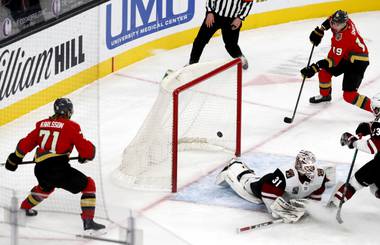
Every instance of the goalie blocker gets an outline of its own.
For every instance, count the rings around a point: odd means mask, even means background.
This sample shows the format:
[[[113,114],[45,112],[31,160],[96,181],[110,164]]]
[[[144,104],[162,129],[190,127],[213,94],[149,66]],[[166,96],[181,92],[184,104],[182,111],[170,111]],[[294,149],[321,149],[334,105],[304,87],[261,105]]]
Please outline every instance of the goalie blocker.
[[[221,185],[226,183],[230,187],[242,198],[254,203],[264,203],[269,213],[276,219],[280,218],[289,223],[297,222],[305,213],[305,198],[320,201],[322,194],[325,190],[325,184],[329,181],[324,170],[316,166],[314,154],[309,151],[301,150],[296,157],[294,165],[284,169],[278,168],[273,172],[268,173],[261,177],[256,174],[253,170],[248,168],[246,164],[239,159],[234,159],[217,175],[216,183]]]

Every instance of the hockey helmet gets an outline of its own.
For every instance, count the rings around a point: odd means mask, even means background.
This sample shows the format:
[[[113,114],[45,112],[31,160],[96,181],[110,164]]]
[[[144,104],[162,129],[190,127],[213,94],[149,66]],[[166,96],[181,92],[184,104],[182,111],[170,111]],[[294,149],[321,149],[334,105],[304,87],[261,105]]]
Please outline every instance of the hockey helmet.
[[[300,175],[304,175],[310,180],[312,180],[314,177],[316,168],[315,165],[316,159],[313,153],[309,151],[305,150],[302,150],[297,154],[295,164],[295,168],[298,172]]]
[[[56,115],[64,115],[68,117],[70,119],[73,113],[73,105],[70,99],[66,98],[59,98],[55,100],[54,105],[54,111]]]
[[[374,95],[371,100],[371,107],[372,111],[376,118],[379,118],[380,116],[380,93],[379,93],[375,95]]]
[[[346,12],[342,10],[338,10],[331,16],[330,20],[330,24],[331,28],[335,33],[339,32],[345,27],[348,20],[348,17],[347,12]]]
[[[341,10],[337,10],[331,17],[331,21],[334,23],[340,24],[344,23],[345,24],[348,20],[348,15],[346,11]]]

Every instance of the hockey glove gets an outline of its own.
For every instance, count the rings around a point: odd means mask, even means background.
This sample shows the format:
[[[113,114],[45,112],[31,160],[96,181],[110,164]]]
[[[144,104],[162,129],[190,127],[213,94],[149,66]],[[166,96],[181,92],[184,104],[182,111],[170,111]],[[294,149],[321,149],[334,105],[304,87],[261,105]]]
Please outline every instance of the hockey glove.
[[[91,159],[84,158],[83,159],[80,155],[78,158],[78,162],[82,164],[86,163]]]
[[[313,45],[318,46],[320,43],[324,35],[324,30],[318,27],[316,27],[311,33],[309,37],[310,40]]]
[[[309,66],[302,69],[301,72],[301,73],[304,77],[309,78],[313,77],[319,70],[319,68],[317,64],[313,64]]]
[[[310,202],[309,201],[308,199],[290,199],[289,202],[291,205],[297,208],[302,209],[306,209],[306,205]]]
[[[353,149],[354,148],[353,143],[358,140],[355,136],[350,133],[346,132],[342,134],[340,141],[341,145],[343,146],[347,145],[350,149]]]
[[[275,218],[281,218],[283,219],[285,223],[293,223],[298,221],[305,213],[305,208],[297,207],[285,201],[282,197],[278,197],[272,204],[270,208],[272,212],[272,216]]]
[[[19,157],[15,154],[17,153],[11,153],[8,157],[7,161],[6,162],[6,166],[5,164],[6,169],[10,171],[15,171],[18,167],[18,163],[19,165],[22,161],[22,158]]]
[[[371,133],[370,124],[371,123],[363,122],[359,124],[355,132],[357,135],[361,136],[365,136],[370,134]]]
[[[324,69],[331,68],[333,65],[333,61],[331,59],[327,58],[326,59],[318,60],[320,61],[316,62],[316,66],[317,65],[319,69]]]

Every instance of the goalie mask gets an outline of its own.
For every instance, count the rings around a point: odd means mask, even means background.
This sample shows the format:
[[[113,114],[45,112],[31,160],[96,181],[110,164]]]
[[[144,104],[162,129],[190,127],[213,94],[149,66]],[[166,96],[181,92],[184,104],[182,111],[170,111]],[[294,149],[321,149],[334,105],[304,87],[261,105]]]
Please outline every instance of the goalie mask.
[[[309,180],[313,180],[314,178],[316,168],[315,165],[316,160],[314,155],[312,152],[304,150],[301,150],[296,157],[295,165],[295,169],[297,170],[300,175],[305,175]]]
[[[373,113],[376,118],[376,120],[379,119],[380,115],[380,93],[379,93],[375,95],[374,95],[372,99],[371,100],[371,108]]]

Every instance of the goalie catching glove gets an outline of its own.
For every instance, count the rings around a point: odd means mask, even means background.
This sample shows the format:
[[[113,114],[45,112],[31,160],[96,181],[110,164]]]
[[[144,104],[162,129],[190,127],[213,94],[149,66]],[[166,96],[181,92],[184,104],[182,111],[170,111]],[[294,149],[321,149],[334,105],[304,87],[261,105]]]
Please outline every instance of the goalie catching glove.
[[[298,221],[304,215],[306,211],[305,206],[305,202],[302,201],[302,199],[298,200],[290,200],[290,202],[286,202],[282,197],[278,197],[272,204],[270,207],[272,212],[272,216],[277,219],[279,218],[283,219],[285,223],[294,223]]]

